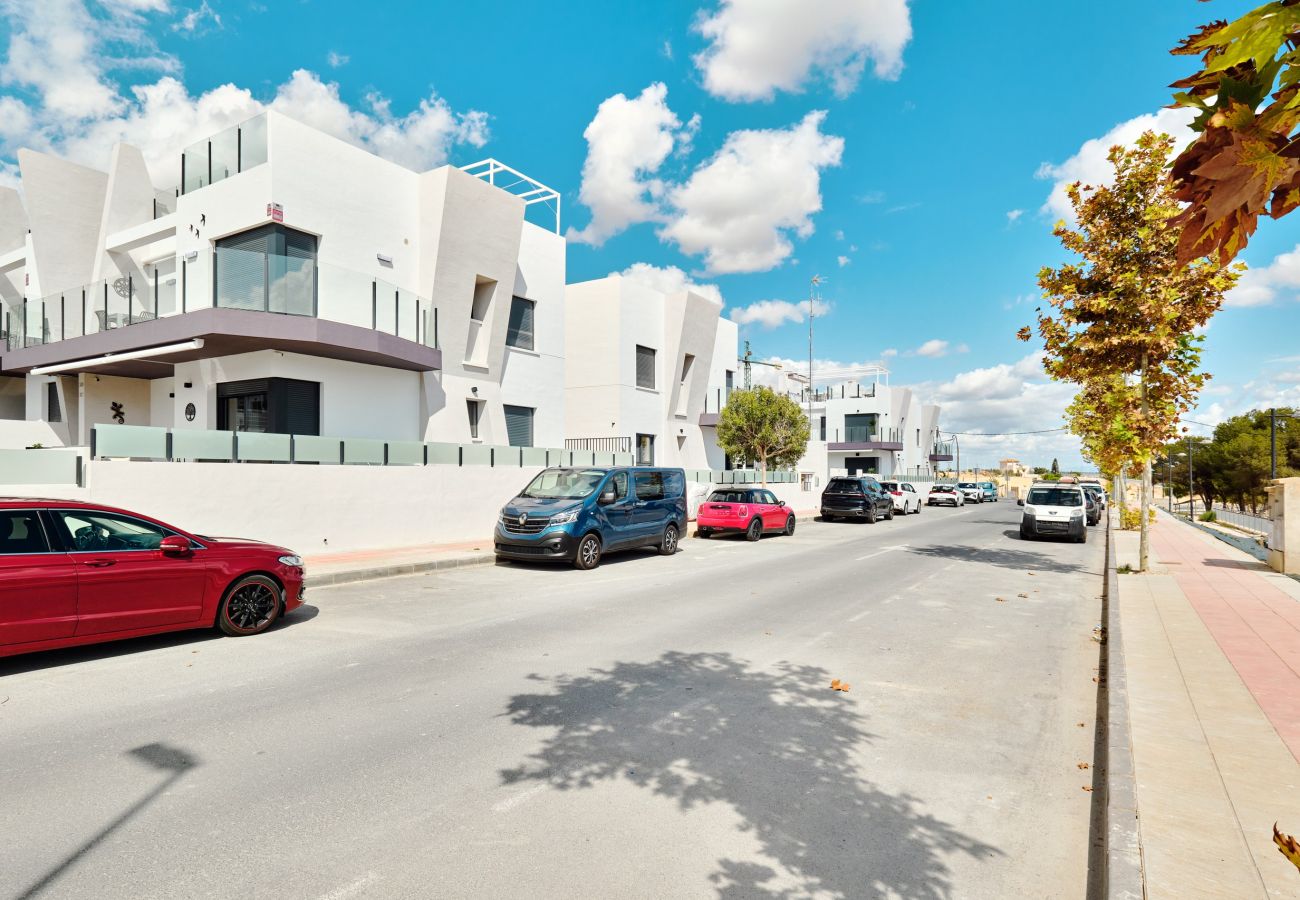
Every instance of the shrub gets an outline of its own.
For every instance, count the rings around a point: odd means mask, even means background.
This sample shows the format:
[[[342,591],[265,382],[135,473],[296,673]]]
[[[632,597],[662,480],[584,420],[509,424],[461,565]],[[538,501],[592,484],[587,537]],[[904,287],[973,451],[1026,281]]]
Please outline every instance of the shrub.
[[[1120,527],[1124,530],[1137,530],[1140,525],[1140,508],[1125,507],[1121,510],[1120,523]]]
[[[1215,522],[1217,519],[1217,513],[1213,510],[1207,510],[1198,516],[1199,521],[1206,522]]]

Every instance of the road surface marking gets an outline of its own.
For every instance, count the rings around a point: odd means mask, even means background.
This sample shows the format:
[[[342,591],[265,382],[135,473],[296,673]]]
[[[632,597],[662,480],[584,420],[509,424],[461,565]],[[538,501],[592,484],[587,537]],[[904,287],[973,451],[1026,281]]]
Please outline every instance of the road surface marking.
[[[551,786],[547,783],[542,783],[518,793],[494,805],[492,808],[494,812],[506,812],[518,805],[526,802],[536,795],[547,790]]]
[[[376,881],[380,880],[380,876],[375,871],[370,871],[353,881],[319,896],[317,900],[341,900],[354,895]]]
[[[855,561],[864,561],[884,554],[896,550],[907,549],[907,545],[896,545],[884,548],[878,551],[855,559]]]

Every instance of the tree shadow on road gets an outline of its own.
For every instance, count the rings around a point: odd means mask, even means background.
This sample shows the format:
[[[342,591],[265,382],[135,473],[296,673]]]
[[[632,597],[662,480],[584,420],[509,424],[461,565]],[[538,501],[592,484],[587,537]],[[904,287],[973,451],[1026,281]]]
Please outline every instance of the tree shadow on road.
[[[921,556],[952,561],[979,563],[1009,569],[1061,573],[1088,573],[1089,569],[1074,562],[1055,558],[1044,553],[1010,548],[983,548],[955,545],[929,545],[931,546],[908,547],[907,552]]]
[[[548,730],[542,747],[520,766],[500,772],[504,784],[540,782],[559,790],[592,788],[604,781],[624,780],[675,802],[684,811],[709,803],[727,803],[744,821],[742,829],[759,843],[764,860],[720,859],[711,880],[720,898],[792,898],[814,894],[840,898],[902,897],[935,900],[949,896],[953,890],[945,858],[958,852],[985,859],[1002,853],[924,812],[919,798],[887,793],[865,779],[859,769],[863,752],[873,739],[851,695],[829,690],[830,673],[820,668],[783,663],[762,670],[726,653],[668,653],[651,662],[623,662],[579,676],[559,676],[549,681],[547,692],[517,695],[509,702],[508,715],[515,724]]]

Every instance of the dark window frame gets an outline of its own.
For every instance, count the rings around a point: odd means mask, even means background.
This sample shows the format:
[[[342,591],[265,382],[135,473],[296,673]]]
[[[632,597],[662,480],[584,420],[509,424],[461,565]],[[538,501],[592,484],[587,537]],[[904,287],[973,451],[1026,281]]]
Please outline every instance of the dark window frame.
[[[506,345],[513,348],[536,352],[536,301],[516,295],[511,298],[511,306],[507,326]],[[522,329],[523,320],[525,316],[528,324],[527,330]],[[520,314],[517,320],[516,309],[528,311]],[[519,342],[525,334],[528,343]]]
[[[653,348],[638,343],[635,347],[635,377],[636,387],[649,390],[657,390],[657,351]],[[643,373],[643,360],[648,360],[649,365]],[[644,382],[643,375],[648,375],[649,384]]]

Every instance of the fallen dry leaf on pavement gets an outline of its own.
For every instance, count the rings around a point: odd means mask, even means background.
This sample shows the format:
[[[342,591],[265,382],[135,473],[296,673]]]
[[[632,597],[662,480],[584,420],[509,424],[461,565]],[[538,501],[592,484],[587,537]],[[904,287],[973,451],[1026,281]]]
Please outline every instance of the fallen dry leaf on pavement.
[[[1023,592],[1016,595],[1020,598],[1025,598],[1027,599],[1029,597],[1028,593],[1023,593]]]
[[[1080,723],[1077,723],[1077,727],[1084,728],[1086,727],[1086,723],[1082,722],[1078,722]]]
[[[1077,768],[1081,770],[1086,770],[1090,768],[1090,764],[1086,762],[1077,762]]]
[[[1092,792],[1094,789],[1090,786],[1082,786],[1082,790],[1086,792]]]
[[[1006,602],[1004,597],[996,597],[996,602]]]
[[[1275,822],[1273,833],[1273,838],[1281,853],[1298,868],[1300,868],[1300,844],[1295,837],[1281,832]]]
[[[847,692],[851,689],[849,684],[838,679],[833,679],[830,685],[831,689],[839,691]]]

